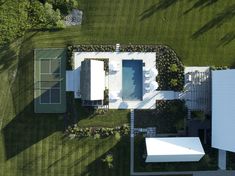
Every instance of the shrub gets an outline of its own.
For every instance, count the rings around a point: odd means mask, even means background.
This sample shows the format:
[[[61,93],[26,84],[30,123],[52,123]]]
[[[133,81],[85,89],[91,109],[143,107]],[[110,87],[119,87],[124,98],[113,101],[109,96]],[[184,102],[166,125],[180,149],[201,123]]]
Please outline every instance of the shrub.
[[[104,103],[103,101],[104,105],[108,105],[109,103],[109,90],[106,88],[104,92]]]
[[[170,80],[170,84],[172,87],[176,87],[178,84],[178,80],[176,79],[172,79]]]
[[[113,155],[111,154],[107,154],[104,159],[102,159],[103,162],[107,164],[108,168],[113,168]]]
[[[98,133],[94,135],[94,139],[100,139],[100,133],[99,135]]]
[[[119,132],[116,132],[115,134],[115,138],[118,142],[121,138],[121,136]]]
[[[171,64],[169,70],[172,72],[178,72],[179,70],[178,66],[175,64]]]

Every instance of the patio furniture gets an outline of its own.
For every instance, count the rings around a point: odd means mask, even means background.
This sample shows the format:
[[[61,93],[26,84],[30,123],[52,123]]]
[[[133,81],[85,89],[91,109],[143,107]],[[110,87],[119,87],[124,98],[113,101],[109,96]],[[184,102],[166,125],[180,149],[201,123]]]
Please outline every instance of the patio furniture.
[[[151,74],[150,76],[150,71],[149,70],[145,70],[144,72],[144,76],[146,79],[150,78]]]
[[[154,76],[157,76],[158,74],[158,70],[155,68],[151,68],[150,70],[150,74]]]
[[[146,92],[150,92],[151,89],[149,85],[146,85],[144,88]]]
[[[117,62],[113,61],[109,63],[109,70],[115,72],[119,71],[120,69],[120,64]]]
[[[152,81],[150,84],[150,88],[151,90],[155,90],[158,89],[159,85],[156,81]]]
[[[119,96],[119,92],[117,91],[111,91],[109,94],[109,99],[112,100],[118,100],[122,98]]]

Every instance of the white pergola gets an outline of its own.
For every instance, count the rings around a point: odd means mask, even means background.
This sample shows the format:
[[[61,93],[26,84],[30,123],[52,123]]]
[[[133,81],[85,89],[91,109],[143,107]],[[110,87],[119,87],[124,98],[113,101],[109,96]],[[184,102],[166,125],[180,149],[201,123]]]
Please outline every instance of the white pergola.
[[[146,143],[147,155],[146,162],[186,162],[199,161],[205,154],[204,150],[198,137],[170,137],[166,138],[146,138]]]

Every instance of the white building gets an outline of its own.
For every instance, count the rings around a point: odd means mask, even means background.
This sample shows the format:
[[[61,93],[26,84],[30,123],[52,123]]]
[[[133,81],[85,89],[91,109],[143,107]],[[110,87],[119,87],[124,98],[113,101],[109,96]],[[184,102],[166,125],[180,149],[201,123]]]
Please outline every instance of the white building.
[[[215,71],[212,71],[212,147],[222,150],[228,151],[235,152],[235,141],[233,137],[235,130],[235,70],[219,70]]]
[[[187,162],[198,161],[203,157],[205,153],[200,141],[201,140],[197,137],[169,137],[165,138],[146,138],[146,145],[147,155],[146,162]]]

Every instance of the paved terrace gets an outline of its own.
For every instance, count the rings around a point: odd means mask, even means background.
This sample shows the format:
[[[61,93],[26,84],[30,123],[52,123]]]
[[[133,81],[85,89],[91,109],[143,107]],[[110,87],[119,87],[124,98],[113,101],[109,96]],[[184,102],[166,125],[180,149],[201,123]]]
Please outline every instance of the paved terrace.
[[[75,67],[74,74],[75,85],[74,90],[76,90],[75,94],[75,98],[80,98],[76,93],[80,91],[80,84],[79,86],[80,78],[80,70],[81,62],[86,58],[105,59],[109,59],[109,63],[110,62],[114,61],[119,64],[120,70],[116,72],[110,72],[106,79],[105,87],[109,88],[109,92],[118,92],[120,97],[122,97],[122,60],[143,60],[144,65],[143,66],[143,70],[148,70],[155,67],[156,63],[156,53],[154,52],[97,52],[74,52],[75,59],[74,64]],[[170,100],[175,99],[179,94],[172,91],[155,91],[157,90],[146,92],[143,89],[143,101],[124,101],[121,99],[114,101],[110,101],[109,106],[110,109],[154,109],[156,105],[156,100]],[[150,77],[151,81],[155,81],[155,75],[154,77]],[[144,75],[143,77],[143,85],[144,83]]]
[[[191,110],[197,110],[206,112],[210,112],[211,106],[211,95],[210,97],[211,92],[210,79],[211,81],[210,75],[210,71],[209,67],[185,67],[185,92],[180,93],[179,98],[181,99],[185,99],[187,107]],[[191,77],[189,81],[189,76]]]

